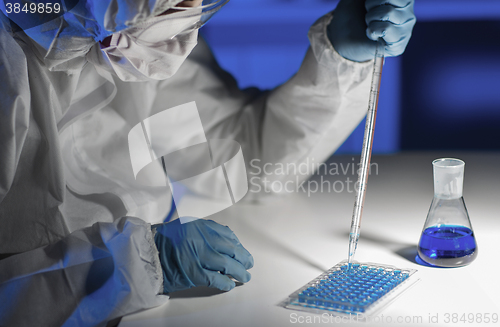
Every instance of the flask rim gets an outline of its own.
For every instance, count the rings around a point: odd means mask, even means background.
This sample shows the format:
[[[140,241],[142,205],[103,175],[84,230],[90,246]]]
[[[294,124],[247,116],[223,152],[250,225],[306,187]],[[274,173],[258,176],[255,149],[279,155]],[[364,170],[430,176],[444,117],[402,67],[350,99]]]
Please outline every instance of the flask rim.
[[[455,169],[457,168],[464,167],[466,163],[462,160],[454,158],[440,158],[432,161],[432,165],[437,168],[451,168]]]

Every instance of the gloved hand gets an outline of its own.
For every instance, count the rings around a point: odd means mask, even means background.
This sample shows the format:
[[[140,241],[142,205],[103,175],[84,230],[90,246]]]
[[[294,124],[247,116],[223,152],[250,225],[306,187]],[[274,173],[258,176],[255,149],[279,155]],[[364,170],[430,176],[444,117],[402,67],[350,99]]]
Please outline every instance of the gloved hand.
[[[164,278],[164,294],[197,286],[207,286],[217,288],[221,290],[228,291],[235,287],[235,282],[226,275],[230,275],[239,281],[244,283],[250,281],[251,275],[246,270],[253,267],[253,257],[241,244],[236,236],[227,226],[223,226],[213,221],[200,219],[182,224],[178,219],[166,224],[153,225],[151,229],[157,229],[154,239],[158,250]]]
[[[360,62],[369,60],[374,58],[376,45],[378,38],[382,38],[385,43],[385,56],[397,56],[403,53],[409,41],[416,18],[413,11],[414,0],[341,0],[334,12],[332,20],[327,29],[328,36],[333,46],[340,55],[349,60]]]

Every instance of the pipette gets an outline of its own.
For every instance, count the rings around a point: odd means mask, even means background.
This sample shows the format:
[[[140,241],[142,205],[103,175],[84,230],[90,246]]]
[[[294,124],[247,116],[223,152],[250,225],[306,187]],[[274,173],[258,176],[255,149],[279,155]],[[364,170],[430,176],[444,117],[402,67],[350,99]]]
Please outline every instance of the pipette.
[[[350,268],[356,249],[360,233],[360,226],[366,191],[373,142],[373,138],[379,94],[382,69],[384,61],[384,41],[380,39],[377,43],[375,54],[371,85],[369,99],[362,150],[360,162],[360,167],[358,171],[358,188],[355,200],[349,239],[348,267]]]

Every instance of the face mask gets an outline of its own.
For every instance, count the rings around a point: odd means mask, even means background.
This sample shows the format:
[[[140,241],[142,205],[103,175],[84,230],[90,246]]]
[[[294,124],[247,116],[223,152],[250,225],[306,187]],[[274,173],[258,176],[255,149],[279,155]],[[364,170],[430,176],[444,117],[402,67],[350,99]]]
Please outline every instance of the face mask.
[[[191,13],[195,10],[200,14],[194,13],[188,17],[175,17],[176,13],[168,15],[156,17],[122,32],[113,34],[109,46],[101,50],[116,74],[121,80],[126,81],[165,80],[175,74],[197,43],[198,32],[201,10],[191,8]]]
[[[111,70],[123,81],[163,80],[173,76],[197,43],[198,29],[204,24],[230,0],[203,0],[203,5],[199,7],[187,8],[180,7],[170,8],[176,12],[170,14],[157,16],[126,30],[122,32],[113,34],[109,46],[105,48],[94,46],[87,55],[87,60],[104,69]]]

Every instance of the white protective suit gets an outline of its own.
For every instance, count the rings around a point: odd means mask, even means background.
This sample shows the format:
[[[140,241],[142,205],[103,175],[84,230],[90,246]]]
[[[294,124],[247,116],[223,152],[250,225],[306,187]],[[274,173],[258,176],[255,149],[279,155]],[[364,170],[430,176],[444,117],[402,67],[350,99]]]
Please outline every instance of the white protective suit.
[[[153,1],[141,0],[132,8],[129,1],[112,1],[118,6],[108,6],[101,15],[94,6],[76,6],[72,14],[25,32],[15,30],[5,16],[1,15],[0,50],[0,256],[7,257],[0,261],[0,326],[85,326],[104,325],[107,320],[165,303],[167,296],[159,294],[162,287],[162,275],[149,224],[161,222],[171,206],[171,195],[166,188],[148,188],[135,183],[127,147],[127,134],[134,125],[157,112],[192,101],[196,102],[207,137],[215,139],[233,139],[241,144],[246,162],[259,158],[262,163],[300,163],[311,157],[317,162],[327,159],[352,131],[364,116],[368,97],[371,62],[357,63],[346,60],[337,54],[327,39],[326,29],[332,14],[321,17],[311,28],[309,34],[311,45],[297,74],[284,84],[268,92],[255,89],[240,90],[232,77],[220,68],[203,38],[173,76],[165,80],[126,82],[117,77],[96,40],[110,34],[121,35],[117,26],[135,26],[165,8]],[[281,175],[267,178],[282,180],[295,177]],[[123,20],[124,14],[115,13],[123,9],[129,20]],[[96,12],[85,12],[90,7]]]

